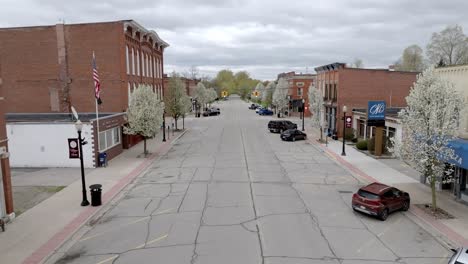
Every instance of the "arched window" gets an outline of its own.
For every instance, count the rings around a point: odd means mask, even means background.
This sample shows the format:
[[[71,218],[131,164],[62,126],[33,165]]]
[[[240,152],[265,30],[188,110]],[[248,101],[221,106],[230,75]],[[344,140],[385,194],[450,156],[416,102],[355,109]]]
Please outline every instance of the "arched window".
[[[153,73],[152,68],[153,70],[152,61],[152,56],[150,56],[149,59],[149,77],[153,77]],[[154,89],[154,86],[153,87]]]
[[[147,55],[146,58],[145,62],[146,64],[146,77],[149,77],[150,76],[149,65],[149,55]]]
[[[157,77],[156,72],[156,68],[155,57],[153,57],[153,75],[156,79]]]
[[[128,105],[130,105],[132,91],[131,90],[131,84],[132,83],[128,82]]]
[[[143,53],[143,61],[142,65],[143,71],[142,76],[146,76],[147,75],[146,72],[147,74],[146,59],[146,55],[147,54]]]
[[[130,70],[129,59],[129,50],[128,45],[126,45],[126,49],[125,54],[126,52],[125,56],[126,54],[126,70],[127,74],[130,74]]]
[[[131,52],[132,62],[132,74],[135,75],[135,55],[133,47]]]
[[[156,72],[157,78],[160,78],[159,73],[159,59],[156,59]]]
[[[136,55],[137,57],[137,75],[140,76],[140,54],[138,50],[137,51]]]

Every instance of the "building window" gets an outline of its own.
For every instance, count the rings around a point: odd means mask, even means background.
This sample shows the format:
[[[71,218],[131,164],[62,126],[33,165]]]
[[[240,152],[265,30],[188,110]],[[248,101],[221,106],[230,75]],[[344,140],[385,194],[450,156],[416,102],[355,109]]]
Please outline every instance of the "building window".
[[[333,95],[333,99],[336,100],[337,98],[337,85],[335,82],[334,86]]]
[[[297,88],[297,96],[302,96],[303,94],[303,88]]]
[[[156,70],[156,74],[158,78],[160,78],[159,73],[159,59],[157,59],[156,62],[157,67]]]
[[[153,62],[152,55],[149,60],[149,67],[150,65],[149,69],[150,75],[149,73],[150,77],[153,77],[153,69],[152,60]]]
[[[130,74],[129,55],[129,49],[127,44],[126,47],[126,70],[127,74]]]
[[[154,56],[153,59],[153,74],[155,78],[157,78],[156,73],[156,62]]]
[[[132,74],[135,75],[135,55],[133,47],[132,50]]]
[[[138,50],[137,49],[136,57],[137,55],[136,59],[138,60],[136,60],[137,66],[136,64],[137,71],[137,75],[140,76],[140,54]]]
[[[108,130],[103,131],[99,132],[99,151],[101,152],[109,149],[121,143],[120,132],[120,127],[116,127]]]
[[[298,87],[303,87],[304,86],[304,82],[297,82],[296,85]]]
[[[128,86],[128,106],[130,104],[131,96],[131,84],[129,81]]]

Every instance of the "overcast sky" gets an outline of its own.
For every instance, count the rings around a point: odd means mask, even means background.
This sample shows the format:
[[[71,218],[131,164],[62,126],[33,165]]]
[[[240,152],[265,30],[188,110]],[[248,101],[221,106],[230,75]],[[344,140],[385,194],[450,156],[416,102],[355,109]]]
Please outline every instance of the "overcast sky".
[[[255,79],[275,79],[278,73],[287,71],[312,72],[314,67],[334,62],[352,63],[356,57],[362,59],[366,67],[387,67],[398,59],[404,48],[412,44],[417,44],[424,48],[430,39],[432,33],[443,29],[448,25],[460,24],[468,34],[468,0],[328,0],[324,1],[314,0],[293,1],[261,0],[200,0],[196,1],[182,0],[92,0],[0,0],[0,27],[26,26],[55,24],[62,19],[67,23],[76,23],[132,19],[149,29],[154,29],[170,46],[165,53],[165,71],[185,71],[192,65],[198,66],[201,73],[213,76],[219,70],[228,68],[234,71],[247,70]]]

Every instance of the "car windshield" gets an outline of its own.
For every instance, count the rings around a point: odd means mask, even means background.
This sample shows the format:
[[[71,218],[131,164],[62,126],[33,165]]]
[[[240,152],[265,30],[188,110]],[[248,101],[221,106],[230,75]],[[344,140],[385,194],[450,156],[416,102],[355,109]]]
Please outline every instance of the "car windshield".
[[[363,190],[359,190],[358,193],[361,197],[363,197],[367,199],[379,199],[379,196],[376,194],[371,193]]]

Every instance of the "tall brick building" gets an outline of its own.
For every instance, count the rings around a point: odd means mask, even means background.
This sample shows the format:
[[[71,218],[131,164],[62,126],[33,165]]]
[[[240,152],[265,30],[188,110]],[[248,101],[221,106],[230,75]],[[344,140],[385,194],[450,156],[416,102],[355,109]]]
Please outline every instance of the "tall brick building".
[[[347,108],[350,116],[353,108],[367,108],[368,101],[373,100],[382,100],[386,101],[387,107],[406,107],[405,97],[409,94],[409,91],[416,79],[417,73],[411,72],[403,72],[386,69],[371,69],[349,68],[343,63],[334,63],[314,68],[317,73],[317,86],[322,92],[324,99],[324,106],[323,117],[329,124],[330,133],[342,137],[343,122],[342,119],[343,114],[342,109],[345,104]]]
[[[288,95],[290,98],[290,105],[289,109],[292,116],[300,116],[300,112],[302,108],[302,99],[306,100],[304,104],[305,108],[305,117],[310,117],[311,113],[309,107],[309,102],[308,93],[310,85],[314,83],[316,75],[314,74],[307,74],[298,73],[290,72],[278,74],[278,79],[283,78],[288,81],[289,86],[288,91]]]
[[[126,111],[131,93],[140,84],[150,85],[159,98],[163,97],[164,51],[169,45],[159,37],[155,31],[149,30],[131,19],[111,22],[75,24],[68,24],[0,29],[0,55],[3,67],[2,72],[5,103],[5,113],[13,114],[18,113],[36,114],[38,117],[48,115],[50,124],[54,115],[69,113],[72,105],[79,113],[94,113],[96,109],[94,93],[94,82],[92,76],[92,60],[94,52],[101,85],[101,98],[103,102],[98,108],[103,121],[99,123],[99,136],[96,120],[88,119],[93,128],[89,139],[94,143],[93,154],[97,164],[98,153],[106,152],[109,160],[121,153],[123,148],[127,148],[137,143],[141,137],[124,135],[121,128],[126,119],[120,113]]]
[[[161,39],[155,31],[146,29],[133,20],[125,20],[111,22],[78,24],[60,24],[49,26],[43,26],[0,29],[0,55],[3,59],[4,92],[7,99],[6,108],[7,113],[35,113],[70,112],[70,106],[74,106],[79,112],[95,112],[95,106],[92,75],[92,55],[94,51],[101,82],[103,103],[100,107],[101,112],[121,112],[127,109],[129,95],[138,84],[149,84],[160,97],[163,92],[163,53],[168,44]]]

